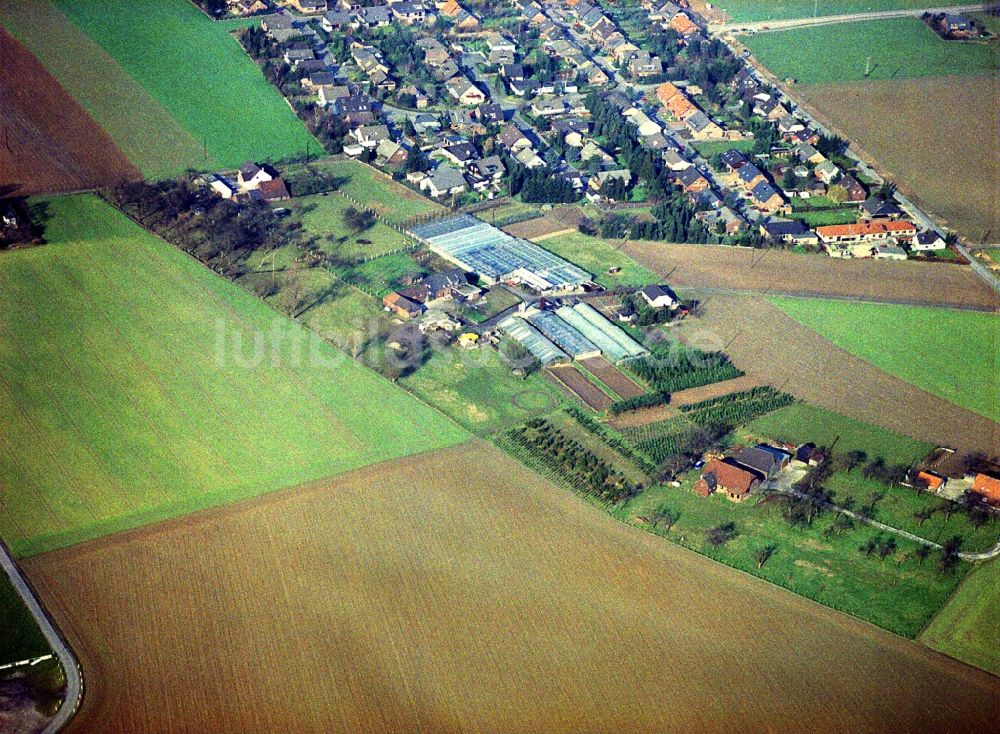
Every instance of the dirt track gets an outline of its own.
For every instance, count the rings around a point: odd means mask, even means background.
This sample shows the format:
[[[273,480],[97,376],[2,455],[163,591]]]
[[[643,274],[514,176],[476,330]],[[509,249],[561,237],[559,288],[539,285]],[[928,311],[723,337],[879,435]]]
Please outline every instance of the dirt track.
[[[704,343],[713,339],[729,353],[734,363],[748,374],[802,399],[866,422],[885,427],[921,440],[962,450],[978,450],[992,455],[1000,451],[1000,425],[926,392],[881,370],[841,349],[815,332],[797,323],[766,299],[744,295],[715,295],[708,300],[700,318],[686,320],[680,331],[682,338]]]
[[[0,103],[4,124],[0,132],[0,194],[26,195],[72,191],[112,184],[129,179],[138,179],[142,176],[117,147],[110,137],[58,83],[33,55],[0,27]]]
[[[950,264],[886,261],[867,259],[840,260],[817,255],[802,255],[780,250],[755,250],[744,248],[674,244],[639,241],[626,243],[624,250],[643,265],[661,274],[675,287],[734,290],[750,292],[840,298],[926,305],[951,306],[994,310],[1000,308],[1000,297],[976,276],[969,267]]]
[[[371,467],[334,478],[28,559],[24,568],[81,657],[89,685],[81,711],[66,731],[111,734],[201,732],[425,732],[788,732],[987,731],[994,720],[1000,679],[624,525],[538,477],[489,445],[475,443]]]

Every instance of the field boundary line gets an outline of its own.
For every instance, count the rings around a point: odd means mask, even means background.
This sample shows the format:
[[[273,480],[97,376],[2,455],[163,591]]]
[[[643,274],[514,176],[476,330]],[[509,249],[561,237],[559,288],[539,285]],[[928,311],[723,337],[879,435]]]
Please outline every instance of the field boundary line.
[[[13,586],[35,620],[55,655],[58,659],[66,677],[66,692],[60,707],[42,731],[46,734],[54,734],[64,728],[80,707],[84,691],[84,685],[82,669],[73,651],[45,609],[36,592],[11,555],[5,542],[0,538],[0,566],[10,579]]]

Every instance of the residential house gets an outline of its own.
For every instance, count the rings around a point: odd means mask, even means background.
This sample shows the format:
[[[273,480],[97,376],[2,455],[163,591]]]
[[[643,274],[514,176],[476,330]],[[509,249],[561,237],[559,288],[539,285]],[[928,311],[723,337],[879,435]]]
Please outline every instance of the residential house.
[[[662,105],[666,105],[671,98],[682,94],[679,88],[670,82],[665,82],[656,87],[656,95],[657,99]]]
[[[464,167],[474,160],[479,158],[479,153],[475,146],[466,140],[440,148],[437,152],[449,161],[460,167]]]
[[[582,147],[584,144],[584,136],[588,134],[591,126],[586,121],[575,118],[567,118],[554,121],[552,125],[552,130],[556,134],[567,144],[573,147]]]
[[[633,124],[637,128],[639,135],[645,137],[662,133],[663,128],[640,109],[634,107],[623,112],[623,116]]]
[[[239,188],[237,183],[219,174],[215,174],[210,184],[210,188],[222,199],[230,199],[238,192]],[[4,211],[4,223],[8,226],[16,226],[16,217],[12,225],[7,223],[8,214]]]
[[[865,201],[867,197],[867,191],[863,185],[852,175],[848,174],[844,174],[837,183],[847,191],[848,196],[847,201],[853,203],[859,203]]]
[[[781,194],[767,181],[761,181],[750,190],[750,195],[751,199],[758,209],[767,212],[772,212],[777,211],[785,206],[785,201]]]
[[[589,182],[589,187],[595,191],[599,191],[604,185],[614,181],[621,181],[628,185],[631,181],[631,174],[630,170],[626,168],[614,169],[596,172],[591,178]]]
[[[978,494],[983,497],[984,501],[993,506],[1000,507],[1000,477],[979,471],[974,477],[970,491]]]
[[[530,109],[532,114],[539,117],[555,117],[566,113],[566,104],[562,98],[556,98],[550,99],[538,98],[532,102]]]
[[[419,3],[409,2],[398,2],[391,5],[393,17],[400,23],[404,25],[409,25],[422,24],[426,18],[426,11],[423,5]]]
[[[719,140],[725,137],[724,131],[706,115],[700,111],[697,111],[692,114],[687,116],[684,121],[691,133],[693,139],[698,140]]]
[[[489,156],[484,158],[470,161],[467,166],[467,177],[475,190],[482,190],[491,186],[499,185],[506,173],[506,170],[499,156]]]
[[[676,293],[667,285],[659,285],[656,284],[643,287],[639,292],[650,308],[675,308],[681,303]]]
[[[457,75],[446,82],[446,87],[450,95],[463,106],[477,106],[482,104],[486,101],[487,97],[473,82],[463,75]]]
[[[947,482],[947,478],[935,472],[921,469],[915,472],[912,479],[915,485],[922,488],[935,493],[946,486]]]
[[[533,148],[531,140],[517,126],[512,123],[508,123],[502,127],[497,137],[497,141],[499,145],[510,153],[515,155],[523,150]]]
[[[399,166],[406,162],[408,155],[407,149],[400,143],[389,139],[385,139],[380,141],[376,147],[376,159],[379,165],[394,167]]]
[[[865,257],[870,255],[873,247],[882,244],[890,244],[894,241],[911,241],[917,234],[916,227],[909,221],[862,221],[854,224],[819,226],[816,231],[818,237],[831,256],[842,257]]]
[[[695,492],[702,496],[707,496],[716,490],[724,493],[731,501],[741,501],[750,495],[761,483],[763,476],[754,470],[740,466],[734,461],[730,459],[712,459],[704,465],[700,479],[695,484]]]
[[[813,165],[818,165],[826,161],[826,157],[812,145],[804,142],[796,145],[794,150],[799,159],[806,163]]]
[[[327,0],[289,0],[291,5],[304,14],[315,14],[327,12]]]
[[[464,193],[467,189],[467,183],[461,172],[454,168],[444,165],[440,165],[420,182],[420,188],[428,192],[432,198],[437,198]]]
[[[278,175],[276,171],[268,166],[259,166],[251,161],[247,161],[238,169],[237,180],[239,187],[241,191],[247,191],[256,189],[263,182],[272,180]]]
[[[668,169],[674,172],[679,172],[692,167],[693,164],[684,158],[676,151],[672,149],[667,149],[662,152],[661,157]]]
[[[757,166],[751,163],[747,163],[737,170],[737,175],[741,183],[746,190],[751,190],[761,182],[766,182],[767,179]]]
[[[438,66],[450,60],[450,54],[443,44],[434,38],[421,38],[415,44],[424,51],[424,62],[430,66]]]
[[[648,51],[641,51],[632,56],[628,63],[627,67],[632,78],[641,79],[662,74],[663,68],[660,57],[650,55]]]
[[[691,36],[700,30],[698,26],[692,21],[690,17],[683,12],[679,12],[670,19],[667,26],[677,32],[682,38]]]
[[[528,170],[545,167],[547,163],[530,147],[518,151],[514,156],[517,161]]]
[[[374,6],[362,7],[356,13],[357,24],[362,27],[372,29],[372,28],[385,27],[391,25],[393,17],[393,12],[388,6],[380,5],[372,5]]]
[[[504,78],[510,81],[522,81],[525,79],[523,65],[519,63],[510,63],[501,65],[500,70],[500,75]]]
[[[285,183],[279,176],[270,180],[261,181],[257,189],[264,201],[270,202],[289,199],[290,195]]]
[[[741,151],[735,149],[731,149],[724,152],[721,156],[721,160],[725,168],[731,172],[736,172],[746,165],[750,163],[749,158]]]
[[[700,111],[684,94],[672,96],[665,105],[666,108],[675,119],[683,122],[688,117]]]
[[[383,124],[376,125],[362,125],[352,130],[349,134],[358,144],[367,149],[375,149],[379,143],[385,140],[391,140],[391,135],[387,126]]]
[[[820,242],[818,236],[800,220],[772,219],[760,223],[759,227],[761,235],[765,237],[771,242],[785,244],[816,245]]]
[[[325,107],[334,104],[337,100],[344,99],[351,96],[349,87],[345,85],[320,85],[316,90],[318,94],[320,106]]]
[[[295,44],[284,51],[283,60],[293,68],[297,68],[300,62],[308,60],[315,60],[315,56],[312,48],[304,44]]]
[[[678,172],[673,176],[673,180],[679,185],[682,186],[684,191],[689,194],[702,192],[710,189],[710,182],[694,167],[688,167]]]
[[[946,247],[946,242],[939,232],[932,229],[928,229],[917,234],[912,243],[912,249],[915,251],[932,251],[942,249]]]
[[[886,219],[891,220],[899,220],[903,215],[903,211],[892,199],[886,200],[876,196],[872,196],[865,200],[860,206],[860,214],[863,219],[872,220]]]
[[[814,173],[818,179],[828,186],[835,182],[841,174],[841,169],[832,161],[826,160],[814,167]]]
[[[907,260],[907,253],[905,249],[893,245],[881,244],[875,246],[872,250],[872,255],[875,259],[894,260]]]
[[[267,4],[261,0],[229,0],[228,5],[230,11],[234,14],[240,16],[248,16],[267,11],[269,8]]]
[[[338,10],[331,10],[326,13],[320,21],[321,28],[328,33],[336,31],[341,31],[351,26],[354,20],[354,16],[350,11]]]

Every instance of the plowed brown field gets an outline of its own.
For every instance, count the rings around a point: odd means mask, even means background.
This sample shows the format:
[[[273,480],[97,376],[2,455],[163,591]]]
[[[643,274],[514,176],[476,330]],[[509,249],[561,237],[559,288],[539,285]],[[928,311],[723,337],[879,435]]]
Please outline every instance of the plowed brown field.
[[[803,732],[988,731],[997,720],[1000,680],[625,525],[537,477],[489,445],[471,444],[360,470],[337,478],[28,559],[26,570],[83,661],[88,686],[81,710],[67,731],[120,733],[237,732],[713,732],[758,731]]]
[[[590,379],[574,366],[570,365],[557,365],[546,369],[546,373],[558,384],[585,404],[598,412],[605,410],[613,403],[612,399],[598,387]]]
[[[640,396],[648,392],[602,357],[581,360],[582,365],[623,400]]]
[[[780,250],[758,250],[720,246],[689,245],[639,241],[626,243],[624,250],[641,264],[665,276],[674,287],[736,290],[775,295],[781,294],[866,300],[931,305],[943,305],[992,309],[1000,308],[1000,296],[977,277],[969,267],[950,264],[888,261],[867,259],[840,260],[818,255],[802,255]]]
[[[141,178],[140,173],[116,146],[110,137],[58,83],[32,54],[0,27],[0,105],[4,124],[0,134],[0,195],[25,195],[71,191],[92,188]]]
[[[882,426],[927,442],[995,455],[1000,447],[1000,426],[986,418],[924,391],[843,350],[815,332],[792,319],[766,299],[744,295],[716,295],[707,300],[700,318],[685,320],[678,331],[682,338],[693,337],[703,342],[711,334],[732,358],[735,364],[749,375],[802,399],[866,422]]]

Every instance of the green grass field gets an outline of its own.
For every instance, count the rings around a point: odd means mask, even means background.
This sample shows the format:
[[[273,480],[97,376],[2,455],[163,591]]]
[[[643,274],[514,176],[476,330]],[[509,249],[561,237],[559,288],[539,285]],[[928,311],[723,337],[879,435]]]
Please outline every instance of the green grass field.
[[[992,248],[985,250],[989,256],[995,263],[1000,264],[1000,248]]]
[[[992,560],[981,565],[967,576],[951,598],[919,636],[920,641],[934,649],[1000,676],[1000,616],[996,613],[1000,605],[1000,561]]]
[[[807,226],[812,227],[838,224],[855,223],[858,219],[858,212],[857,207],[852,207],[840,209],[816,210],[802,210],[796,211],[787,216],[791,219],[798,219],[804,222]]]
[[[93,196],[50,199],[49,245],[0,256],[0,414],[15,417],[0,428],[0,494],[3,506],[0,532],[18,555],[27,555],[373,463],[459,442],[466,433],[385,381],[163,241],[151,235]]]
[[[870,458],[881,457],[889,464],[913,464],[926,456],[934,447],[929,444],[877,427],[807,403],[796,403],[768,414],[749,423],[744,430],[758,437],[774,439],[796,444],[811,442],[821,446],[833,447],[834,454],[843,454],[855,450],[865,451]]]
[[[692,145],[706,160],[710,160],[716,153],[723,153],[729,150],[733,149],[745,152],[750,151],[753,147],[756,141],[752,139],[747,140],[733,141],[709,141],[693,142]]]
[[[588,236],[580,233],[571,233],[545,239],[537,243],[542,247],[585,269],[594,275],[597,283],[607,288],[611,288],[617,285],[629,285],[640,286],[661,281],[658,275],[637,263],[625,253],[615,250],[610,241]],[[621,271],[613,275],[608,272],[611,267],[620,267]]]
[[[944,41],[917,18],[900,18],[857,23],[848,23],[764,33],[742,39],[754,55],[779,78],[794,78],[802,85],[864,80],[867,60],[871,57],[870,79],[893,79],[940,75],[963,75],[996,73],[997,59],[995,48],[985,44],[967,44]]]
[[[882,11],[887,10],[928,7],[926,0],[824,0],[818,4],[811,0],[721,0],[716,6],[726,11],[735,22],[749,22],[812,17],[816,11],[822,16]],[[944,0],[933,5],[941,7],[962,4],[960,0]]]
[[[6,574],[0,572],[0,632],[0,665],[50,653],[51,651],[45,639],[31,615],[14,589]],[[0,673],[0,679],[4,674]]]
[[[937,572],[932,558],[921,564],[911,555],[916,546],[900,538],[897,554],[884,561],[858,553],[859,544],[876,534],[872,528],[861,526],[832,535],[824,534],[834,519],[830,512],[815,519],[811,527],[793,527],[782,517],[779,502],[762,500],[733,503],[718,494],[702,499],[691,490],[698,473],[693,472],[681,478],[681,487],[653,486],[613,512],[620,519],[650,529],[637,520],[662,504],[679,513],[679,518],[669,532],[655,531],[679,544],[832,607],[907,637],[915,637],[950,595],[969,567],[962,563],[954,573],[942,575]],[[720,548],[706,542],[706,530],[730,522],[734,523],[739,536]],[[775,545],[774,555],[760,569],[754,554],[765,545]]]
[[[385,218],[389,223],[400,224],[415,216],[436,212],[445,212],[443,207],[418,193],[395,181],[389,176],[366,164],[352,160],[341,160],[321,159],[310,163],[311,168],[341,179],[340,191],[359,201]],[[294,173],[302,168],[298,164],[286,167],[287,172]]]
[[[92,44],[62,46],[43,34],[24,29],[35,22],[22,11],[17,12],[22,20],[14,26],[30,36],[22,39],[34,50],[41,48],[42,61],[52,66],[65,64],[60,58],[69,55],[71,63],[90,70],[86,76],[75,75],[82,85],[66,85],[69,92],[80,99],[89,110],[97,106],[105,113],[95,117],[122,146],[146,175],[152,177],[176,174],[189,167],[200,169],[237,166],[246,160],[279,159],[303,153],[309,141],[317,151],[320,147],[224,26],[215,24],[186,0],[56,0],[55,6],[107,54],[95,53]],[[150,96],[176,123],[153,127],[144,107]],[[137,85],[146,92],[133,100],[114,87],[123,80],[129,91]],[[53,12],[44,0],[31,0],[23,5],[37,8],[45,18]],[[128,102],[116,107],[98,101],[105,93]],[[169,139],[179,137],[178,127],[187,132],[180,147],[169,146]],[[67,28],[62,33],[71,40],[80,34]],[[12,15],[6,1],[1,18]],[[164,116],[154,109],[156,120]]]
[[[874,304],[860,304],[830,300],[777,298],[773,301],[795,320],[815,330],[842,348],[882,369],[940,397],[996,421],[1000,419],[1000,384],[997,379],[1000,369],[1000,318],[993,314],[926,307]]]
[[[380,221],[360,233],[351,232],[344,223],[343,215],[346,210],[355,206],[350,200],[336,194],[297,197],[285,204],[301,222],[306,237],[313,236],[320,238],[320,246],[323,251],[351,261],[374,257],[410,247],[414,241]]]

